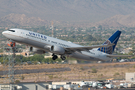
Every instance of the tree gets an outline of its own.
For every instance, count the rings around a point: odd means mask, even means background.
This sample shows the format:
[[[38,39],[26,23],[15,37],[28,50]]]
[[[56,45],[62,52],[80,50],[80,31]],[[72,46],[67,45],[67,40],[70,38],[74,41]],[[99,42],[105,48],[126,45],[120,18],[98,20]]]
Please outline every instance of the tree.
[[[102,26],[100,25],[97,27],[101,30],[102,30]]]
[[[97,73],[97,69],[93,68],[92,69],[92,73]]]
[[[86,37],[86,41],[96,41],[98,40],[91,35],[87,35]]]

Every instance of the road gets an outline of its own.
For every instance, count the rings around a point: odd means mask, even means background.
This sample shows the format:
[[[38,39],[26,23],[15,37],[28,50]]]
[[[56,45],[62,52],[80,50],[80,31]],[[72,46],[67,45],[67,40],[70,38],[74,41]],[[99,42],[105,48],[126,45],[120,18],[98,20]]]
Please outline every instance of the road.
[[[127,88],[115,89],[100,89],[92,88],[88,89],[88,86],[87,88],[83,88],[83,90],[135,90],[135,88]],[[80,90],[79,88],[78,90]],[[76,90],[77,90],[77,89],[76,88]]]
[[[31,69],[30,71],[30,69],[16,70],[15,70],[14,74],[26,74],[35,73],[48,72],[58,72],[67,71],[71,71],[71,69],[67,67],[68,68],[57,68],[43,69]],[[7,75],[8,71],[0,71],[0,75]]]

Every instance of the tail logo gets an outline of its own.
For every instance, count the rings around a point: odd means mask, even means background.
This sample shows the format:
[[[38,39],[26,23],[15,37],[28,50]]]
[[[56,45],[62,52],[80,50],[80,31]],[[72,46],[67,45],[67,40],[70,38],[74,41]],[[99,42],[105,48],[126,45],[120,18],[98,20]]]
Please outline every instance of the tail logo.
[[[98,48],[99,51],[100,49],[100,51],[108,54],[112,54],[114,51],[115,47],[117,43],[121,33],[121,31],[117,30],[108,40],[103,43],[104,46],[105,44],[108,45],[113,44],[111,43],[116,44],[112,46]]]
[[[99,50],[105,53],[112,54],[113,50],[113,46],[107,46],[109,47],[105,47],[99,48]],[[106,42],[105,41],[103,45],[110,45],[111,43],[108,39]]]

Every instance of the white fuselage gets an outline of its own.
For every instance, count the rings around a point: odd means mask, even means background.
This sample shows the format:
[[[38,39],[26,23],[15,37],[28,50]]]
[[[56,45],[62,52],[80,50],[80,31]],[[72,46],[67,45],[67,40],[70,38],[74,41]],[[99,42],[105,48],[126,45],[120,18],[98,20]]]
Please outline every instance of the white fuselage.
[[[56,38],[50,37],[45,35],[30,31],[21,29],[13,29],[11,29],[16,31],[14,32],[8,31],[4,31],[2,34],[9,39],[10,39],[16,42],[31,46],[38,48],[39,48],[48,52],[50,52],[49,50],[45,48],[45,46],[50,45],[59,46],[64,48],[71,47],[85,47],[83,46],[72,43],[68,41],[61,40]],[[83,60],[100,61],[104,61],[111,60],[111,58],[105,56],[107,55],[107,54],[98,50],[96,49],[98,48],[93,48],[95,49],[84,51],[79,52],[77,51],[70,54],[68,54],[66,55],[72,57]]]

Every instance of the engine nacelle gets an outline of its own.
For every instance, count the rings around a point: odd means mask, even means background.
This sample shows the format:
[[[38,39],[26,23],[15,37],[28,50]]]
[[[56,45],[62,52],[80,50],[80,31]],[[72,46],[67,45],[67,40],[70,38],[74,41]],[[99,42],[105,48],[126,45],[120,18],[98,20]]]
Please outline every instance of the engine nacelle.
[[[59,46],[51,46],[50,50],[52,53],[59,54],[64,54],[65,53],[65,49]]]
[[[31,48],[30,46],[29,51],[32,52],[39,54],[42,54],[47,53],[43,50],[38,48],[32,47]]]

